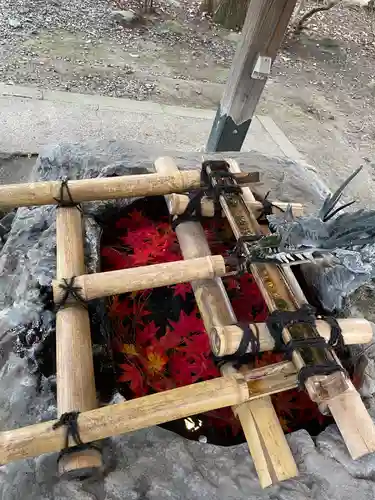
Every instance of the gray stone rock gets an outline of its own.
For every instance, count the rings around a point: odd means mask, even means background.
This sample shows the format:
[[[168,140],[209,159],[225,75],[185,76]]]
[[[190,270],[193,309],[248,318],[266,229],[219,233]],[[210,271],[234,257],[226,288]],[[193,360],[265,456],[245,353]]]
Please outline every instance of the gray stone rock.
[[[22,25],[19,19],[15,18],[9,18],[8,21],[9,26],[13,28],[18,29],[22,27]]]
[[[112,18],[115,22],[124,26],[132,26],[141,20],[141,16],[135,12],[131,10],[114,10],[116,11],[112,11]]]

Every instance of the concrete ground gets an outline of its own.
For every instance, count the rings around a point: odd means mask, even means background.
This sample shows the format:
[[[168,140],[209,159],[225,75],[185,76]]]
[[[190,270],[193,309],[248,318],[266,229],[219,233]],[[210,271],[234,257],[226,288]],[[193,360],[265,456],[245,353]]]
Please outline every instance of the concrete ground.
[[[157,103],[56,91],[43,91],[35,88],[4,85],[0,83],[0,153],[7,153],[37,153],[43,145],[61,142],[77,142],[89,139],[126,139],[148,144],[158,144],[170,149],[189,151],[203,150],[207,140],[215,114],[215,111],[163,105]],[[269,117],[255,117],[242,150],[253,150],[278,156],[297,157],[298,153],[281,131]],[[16,182],[27,178],[27,172],[34,159],[25,157],[12,158],[0,154],[0,182]]]

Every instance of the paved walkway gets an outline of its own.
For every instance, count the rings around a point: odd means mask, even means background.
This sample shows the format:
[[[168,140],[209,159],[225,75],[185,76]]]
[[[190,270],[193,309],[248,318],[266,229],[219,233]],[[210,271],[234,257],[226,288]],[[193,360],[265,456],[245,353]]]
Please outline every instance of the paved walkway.
[[[200,150],[205,146],[214,116],[215,111],[161,105],[156,103],[55,91],[43,91],[34,88],[0,85],[0,151],[36,151],[44,144],[65,141],[81,141],[88,138],[109,139],[128,139],[150,144],[158,144],[180,150]],[[258,119],[254,119],[243,150],[254,149],[272,154],[280,155],[280,150],[265,131]]]

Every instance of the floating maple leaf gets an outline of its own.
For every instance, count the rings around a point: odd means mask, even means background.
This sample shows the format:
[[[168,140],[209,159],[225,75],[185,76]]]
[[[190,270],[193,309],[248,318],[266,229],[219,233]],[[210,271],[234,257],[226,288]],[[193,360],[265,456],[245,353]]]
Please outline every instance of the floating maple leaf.
[[[118,270],[126,268],[131,267],[131,261],[126,253],[120,251],[112,247],[104,247],[102,250],[101,255],[107,262],[107,270]]]
[[[177,387],[191,384],[197,381],[200,377],[201,370],[195,359],[189,358],[182,353],[176,352],[170,357],[168,365],[171,376],[175,383]]]
[[[138,352],[136,346],[133,344],[124,344],[123,347],[122,352],[127,355],[136,356],[138,356]]]
[[[130,390],[131,390],[137,398],[145,394],[144,380],[142,375],[138,368],[134,365],[130,364],[120,364],[119,366],[121,373],[117,380],[120,382],[124,382],[129,383]]]
[[[149,373],[153,374],[160,373],[164,368],[168,361],[168,358],[164,352],[160,347],[156,346],[150,346],[145,349],[145,356],[143,360],[144,367]]]
[[[181,337],[189,337],[191,334],[196,333],[205,332],[204,326],[202,320],[198,317],[196,308],[189,316],[182,309],[178,321],[174,322],[168,319],[169,324],[173,329],[177,329],[180,333]]]
[[[177,330],[173,330],[168,328],[167,327],[165,335],[162,336],[158,341],[159,346],[166,352],[172,349],[176,349],[183,344],[184,340],[181,336]]]
[[[188,293],[192,293],[192,288],[190,284],[188,283],[179,283],[175,285],[174,286],[174,294],[175,296],[179,296],[184,300],[186,300],[186,296]]]
[[[146,347],[149,343],[153,343],[156,339],[156,335],[160,328],[156,326],[154,321],[151,321],[151,322],[142,327],[138,327],[136,334],[136,341],[137,345],[141,345],[142,347]]]
[[[108,308],[108,314],[111,319],[124,319],[134,314],[134,309],[133,305],[127,300],[120,300],[119,296],[114,296]]]
[[[209,340],[208,335],[204,332],[205,333],[193,334],[189,338],[185,339],[185,346],[180,349],[189,354],[199,355],[203,355],[208,356],[211,352]]]

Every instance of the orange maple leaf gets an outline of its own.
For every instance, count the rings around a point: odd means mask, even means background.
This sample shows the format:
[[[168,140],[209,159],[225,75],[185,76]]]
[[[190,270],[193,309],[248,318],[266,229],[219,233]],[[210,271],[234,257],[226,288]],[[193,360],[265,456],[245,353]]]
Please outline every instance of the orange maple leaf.
[[[122,351],[123,353],[128,355],[137,356],[138,354],[138,352],[135,345],[133,344],[123,344],[123,348]]]
[[[165,355],[164,351],[156,346],[150,346],[145,349],[145,357],[144,364],[147,371],[153,374],[160,373],[164,368],[168,361],[168,357]]]

